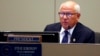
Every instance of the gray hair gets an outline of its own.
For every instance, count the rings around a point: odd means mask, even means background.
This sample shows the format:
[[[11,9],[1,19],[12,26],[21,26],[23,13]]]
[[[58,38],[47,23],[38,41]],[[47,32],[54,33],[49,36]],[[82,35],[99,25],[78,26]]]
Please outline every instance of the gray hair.
[[[76,3],[75,4],[74,8],[77,13],[80,13],[80,5]],[[67,4],[67,2],[65,2],[61,4],[59,10],[60,10],[62,6]],[[72,0],[71,2],[73,2]]]
[[[77,3],[74,7],[76,11],[76,12],[80,13],[80,5],[78,4]]]

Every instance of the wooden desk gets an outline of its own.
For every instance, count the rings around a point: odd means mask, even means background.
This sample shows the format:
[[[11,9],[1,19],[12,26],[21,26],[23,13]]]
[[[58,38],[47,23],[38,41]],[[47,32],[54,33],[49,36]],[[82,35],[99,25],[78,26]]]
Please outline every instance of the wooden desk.
[[[28,54],[33,54],[33,55],[37,52],[38,54],[38,55],[36,54],[35,56],[37,55],[38,56],[42,56],[40,55],[45,56],[100,56],[100,44],[66,44],[52,43],[43,43],[39,44],[39,46],[33,44],[38,44],[36,43],[24,43],[26,42],[22,43],[24,42],[20,43],[16,42],[15,43],[13,42],[0,42],[1,45],[3,43],[4,45],[0,46],[0,48],[1,46],[0,51],[4,50],[2,48],[5,46],[9,46],[14,48],[10,48],[13,50],[17,51],[16,52],[13,52],[11,53],[16,53],[18,51],[21,50],[20,51],[24,52],[25,51],[29,51],[32,49],[27,50],[27,48],[26,50],[22,49],[20,50],[20,49],[16,49],[16,47],[17,47],[21,48],[19,47],[23,48],[21,47],[25,48],[25,47],[30,48],[31,47],[32,48],[36,47],[34,48],[38,48],[36,50],[33,49],[32,51],[36,52],[34,53],[30,53]],[[12,51],[10,49],[8,50]],[[3,52],[3,53],[6,52],[6,51]],[[7,55],[9,53],[8,51]],[[19,54],[20,54],[22,53],[17,53]],[[6,49],[4,48],[5,51]],[[43,53],[41,54],[38,53]],[[39,51],[35,51],[37,50]]]
[[[42,46],[42,56],[100,56],[100,44],[64,44],[50,43],[43,43]]]

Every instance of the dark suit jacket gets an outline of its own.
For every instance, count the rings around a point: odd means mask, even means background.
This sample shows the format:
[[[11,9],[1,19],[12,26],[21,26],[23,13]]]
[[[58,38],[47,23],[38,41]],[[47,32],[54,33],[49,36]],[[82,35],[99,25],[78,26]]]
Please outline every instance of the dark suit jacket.
[[[79,23],[77,23],[72,35],[71,39],[71,43],[94,43],[95,41],[95,36],[94,31],[93,31],[87,27],[82,24],[78,22]],[[53,23],[55,24],[51,24],[47,25],[45,29],[43,30],[46,31],[60,31],[61,29],[61,24],[59,23]],[[75,41],[74,42],[74,40],[75,40]]]

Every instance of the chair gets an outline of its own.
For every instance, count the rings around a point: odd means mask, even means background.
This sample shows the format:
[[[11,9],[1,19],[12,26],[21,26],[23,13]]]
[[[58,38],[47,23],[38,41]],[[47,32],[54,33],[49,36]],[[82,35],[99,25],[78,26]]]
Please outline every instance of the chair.
[[[100,43],[100,32],[95,32],[95,43]]]

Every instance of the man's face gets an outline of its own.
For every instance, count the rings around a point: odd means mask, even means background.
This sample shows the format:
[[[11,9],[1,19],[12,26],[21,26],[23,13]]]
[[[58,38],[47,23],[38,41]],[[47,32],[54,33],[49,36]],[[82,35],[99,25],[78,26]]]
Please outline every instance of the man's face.
[[[80,14],[75,11],[74,8],[72,8],[62,7],[58,13],[60,18],[60,20],[62,27],[66,29],[71,28],[77,23],[80,16]]]

